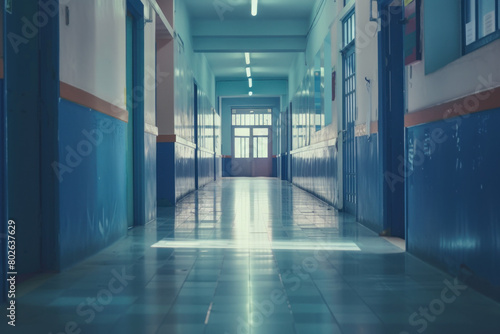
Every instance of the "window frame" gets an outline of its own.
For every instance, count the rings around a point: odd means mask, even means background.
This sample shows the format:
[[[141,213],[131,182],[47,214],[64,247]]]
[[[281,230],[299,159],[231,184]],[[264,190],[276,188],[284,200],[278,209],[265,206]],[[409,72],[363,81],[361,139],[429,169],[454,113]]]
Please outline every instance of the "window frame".
[[[494,0],[495,4],[495,31],[489,35],[479,38],[479,11],[478,0],[473,0],[475,7],[475,41],[468,45],[466,45],[466,37],[467,33],[466,31],[467,9],[468,7],[467,2],[471,0],[462,0],[462,42],[463,48],[462,52],[464,56],[465,55],[474,51],[500,38],[500,31],[499,14],[500,8],[498,0]]]

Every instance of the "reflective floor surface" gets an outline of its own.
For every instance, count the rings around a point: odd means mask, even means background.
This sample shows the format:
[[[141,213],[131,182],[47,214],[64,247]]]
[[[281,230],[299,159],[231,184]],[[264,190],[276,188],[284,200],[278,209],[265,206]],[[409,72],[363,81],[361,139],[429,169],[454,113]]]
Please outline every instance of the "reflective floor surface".
[[[98,254],[60,274],[35,278],[19,287],[23,294],[17,298],[17,327],[5,329],[5,317],[0,326],[0,333],[99,333],[264,334],[337,334],[490,333],[500,333],[500,305],[483,296],[455,279],[409,255],[393,243],[381,238],[355,221],[354,217],[338,212],[309,194],[285,182],[264,179],[227,179],[211,184],[182,200],[177,207],[159,208],[157,221],[129,231],[128,236]]]

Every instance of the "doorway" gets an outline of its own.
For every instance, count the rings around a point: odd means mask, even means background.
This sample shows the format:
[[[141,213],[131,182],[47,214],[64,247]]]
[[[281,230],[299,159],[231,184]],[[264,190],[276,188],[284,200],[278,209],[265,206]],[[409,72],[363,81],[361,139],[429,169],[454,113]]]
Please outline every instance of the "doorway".
[[[133,54],[134,46],[134,17],[129,10],[126,17],[126,81],[127,103],[128,118],[127,135],[127,143],[126,148],[127,152],[126,157],[127,193],[127,222],[130,229],[134,224],[134,165],[133,161],[134,153],[133,145],[134,141],[134,135],[133,131],[134,123],[134,106],[135,102],[134,93],[134,58]]]
[[[383,200],[384,232],[388,235],[405,238],[405,217],[404,213],[405,181],[398,171],[400,163],[404,160],[404,77],[403,32],[402,16],[403,9],[399,0],[380,8],[381,12],[388,13],[387,18],[388,24],[382,26],[381,43],[382,56],[380,86],[386,88],[381,90],[381,102],[379,122],[382,158],[382,166],[384,173]]]
[[[127,0],[126,33],[126,94],[128,115],[126,165],[127,175],[127,224],[129,228],[135,225],[144,225],[146,221],[145,206],[145,195],[144,172],[145,166],[144,137],[144,22],[144,6],[140,0]]]
[[[199,127],[198,122],[199,124],[198,111],[198,87],[195,81],[194,84],[193,88],[194,100],[193,108],[194,126],[194,142],[196,146],[194,158],[195,166],[195,189],[199,189],[199,156],[198,158],[199,152]]]
[[[342,49],[343,59],[343,131],[343,193],[344,211],[355,215],[357,206],[357,170],[356,153],[355,122],[357,117],[356,98],[356,65],[355,42],[355,16],[353,10],[343,22],[343,42],[344,48]]]
[[[233,165],[238,167],[233,170],[237,172],[235,176],[258,177],[272,177],[273,173],[272,152],[272,109],[232,109],[232,153]]]

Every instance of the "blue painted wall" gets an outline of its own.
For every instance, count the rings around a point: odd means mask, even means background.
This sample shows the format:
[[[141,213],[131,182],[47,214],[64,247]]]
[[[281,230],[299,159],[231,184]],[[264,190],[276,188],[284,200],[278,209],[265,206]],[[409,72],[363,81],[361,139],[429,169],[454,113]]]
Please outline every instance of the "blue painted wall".
[[[175,143],[166,143],[158,142],[157,145],[157,197],[158,205],[161,206],[175,205],[176,200],[175,193]]]
[[[472,272],[477,283],[476,287],[483,289],[491,296],[500,299],[500,229],[500,192],[500,179],[497,174],[500,158],[497,153],[500,134],[496,128],[500,121],[500,109],[472,114],[462,117],[415,126],[407,129],[407,140],[408,164],[406,170],[408,174],[407,189],[407,206],[408,250],[423,259],[435,264],[456,275],[467,267]]]
[[[127,226],[126,167],[126,136],[127,124],[121,121],[80,105],[61,99],[59,105],[59,182],[60,201],[59,205],[60,225],[60,247],[59,252],[61,268],[65,268],[105,247],[126,234]]]
[[[384,230],[383,217],[382,218],[383,211],[382,200],[383,202],[382,189],[382,182],[383,182],[381,169],[379,144],[379,138],[378,134],[371,134],[369,137],[365,136],[356,137],[356,155],[358,169],[357,172],[357,185],[358,189],[357,194],[357,220],[377,232]]]
[[[196,152],[195,148],[179,143],[175,143],[175,186],[175,196],[177,201],[196,189],[195,186],[195,156]]]
[[[200,188],[209,183],[214,181],[215,170],[215,166],[214,162],[215,156],[213,152],[206,151],[202,150],[198,150],[198,184],[199,188]]]
[[[144,146],[145,160],[144,162],[145,166],[144,170],[145,190],[145,221],[146,223],[156,219],[157,215],[157,184],[156,180],[157,174],[157,162],[156,164],[157,156],[156,135],[145,133],[144,136],[144,140],[145,148]]]
[[[175,205],[177,201],[186,195],[195,190],[195,160],[196,148],[177,142],[175,143],[157,143],[157,195],[158,205],[163,206],[168,206]]]
[[[315,195],[326,202],[336,207],[340,207],[340,197],[339,188],[337,183],[338,177],[337,163],[338,153],[336,146],[332,145],[315,148],[311,148],[292,154],[292,175],[293,183],[299,187]]]

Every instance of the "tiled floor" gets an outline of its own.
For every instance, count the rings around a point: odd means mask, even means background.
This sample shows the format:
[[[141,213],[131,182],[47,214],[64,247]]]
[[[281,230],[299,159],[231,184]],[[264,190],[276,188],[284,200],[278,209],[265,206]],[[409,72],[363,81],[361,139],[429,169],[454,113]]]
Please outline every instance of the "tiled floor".
[[[443,273],[405,253],[398,247],[355,222],[353,217],[338,212],[301,190],[281,181],[270,179],[226,179],[187,197],[175,208],[159,208],[157,222],[129,231],[129,235],[95,256],[63,273],[49,277],[43,276],[22,285],[23,296],[18,297],[17,328],[9,328],[7,333],[85,333],[248,334],[294,334],[325,334],[478,333],[500,333],[500,305],[462,285]]]

